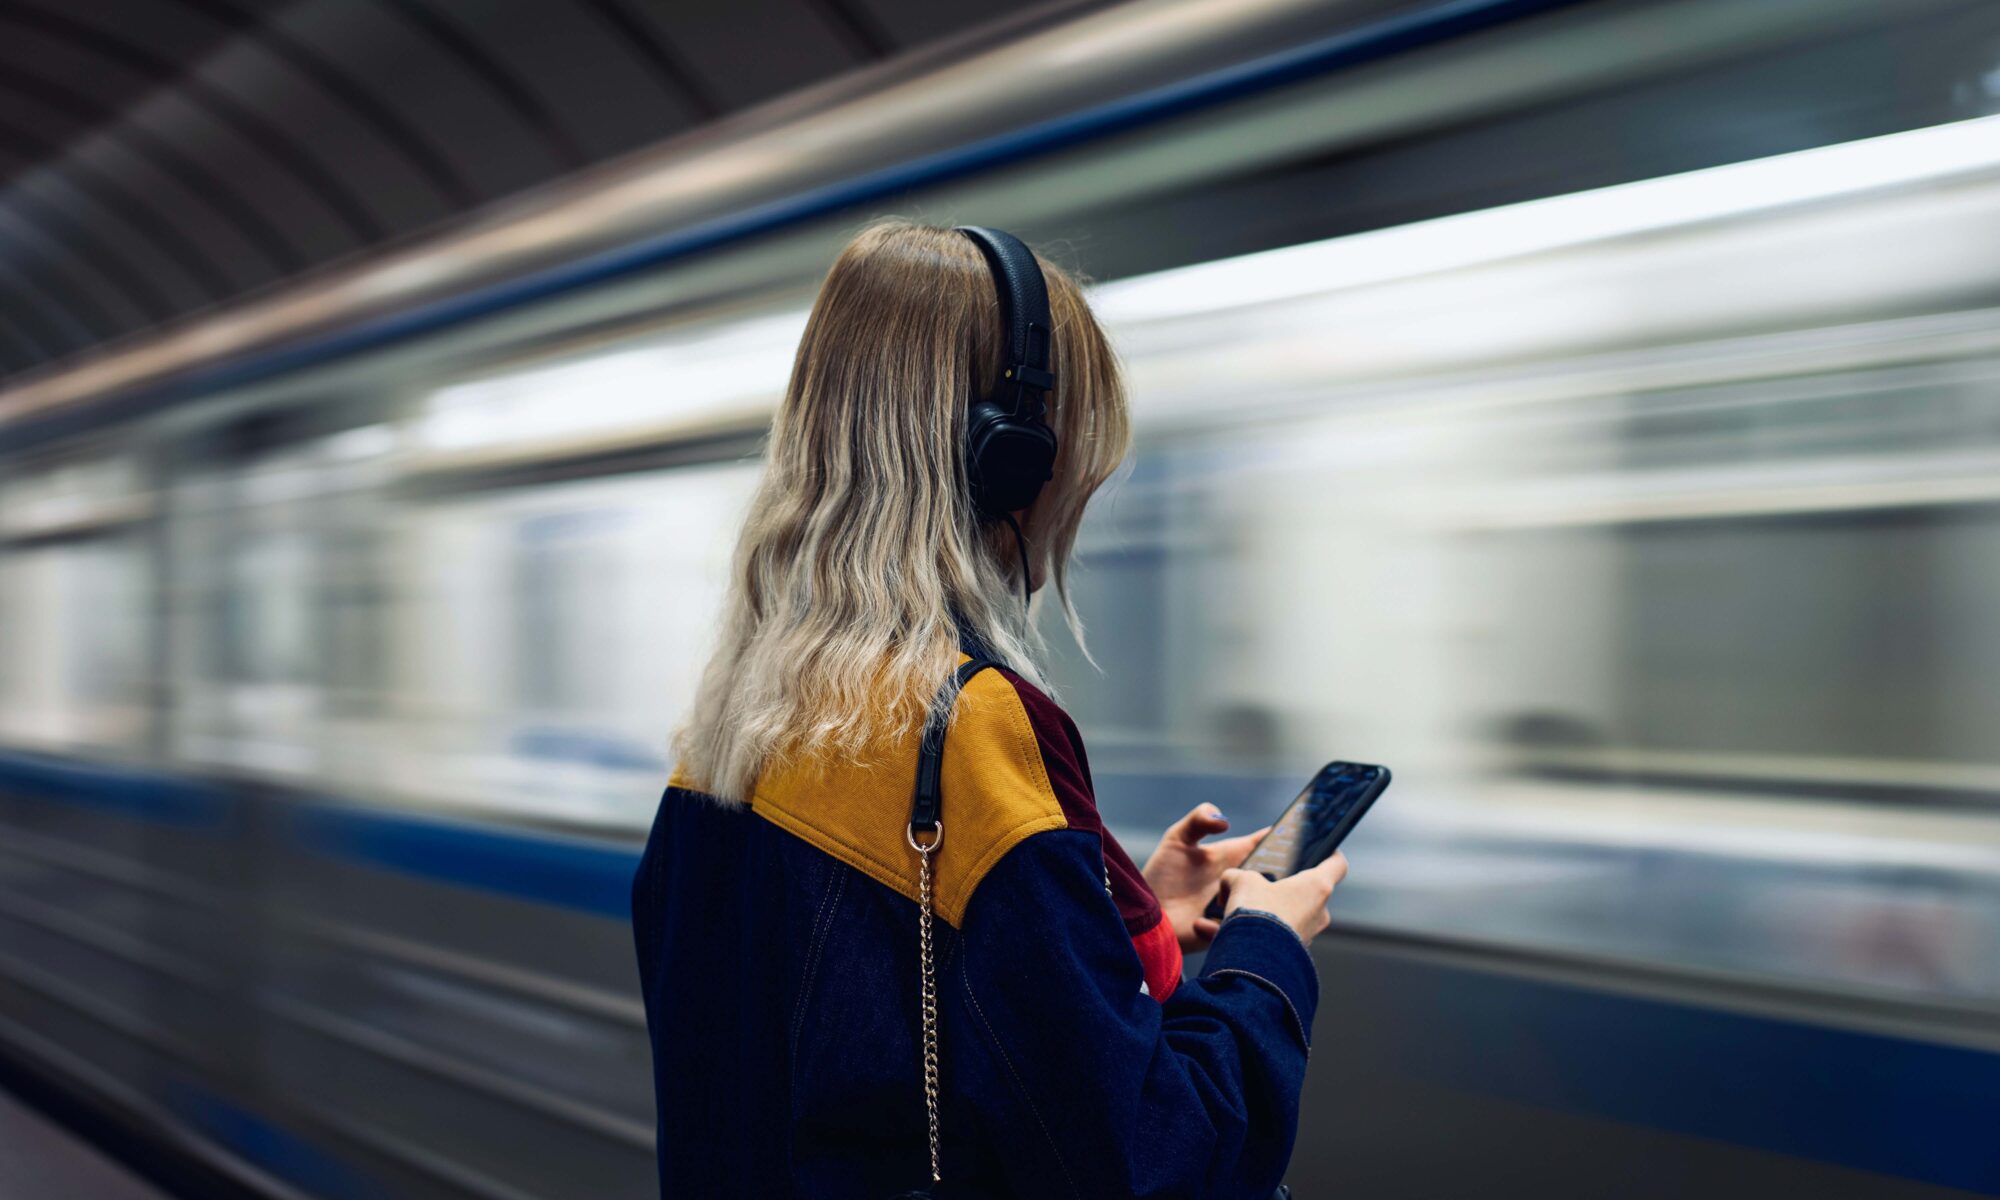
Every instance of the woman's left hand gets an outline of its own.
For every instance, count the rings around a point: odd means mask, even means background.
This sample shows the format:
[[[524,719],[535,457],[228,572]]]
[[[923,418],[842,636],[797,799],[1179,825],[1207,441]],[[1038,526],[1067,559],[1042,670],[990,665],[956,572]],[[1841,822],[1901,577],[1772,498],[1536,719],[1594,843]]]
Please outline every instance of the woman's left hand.
[[[1172,924],[1184,952],[1197,952],[1206,948],[1219,930],[1219,922],[1202,915],[1219,890],[1222,872],[1239,866],[1269,828],[1203,845],[1202,838],[1228,830],[1229,822],[1214,805],[1200,805],[1169,828],[1142,871]]]

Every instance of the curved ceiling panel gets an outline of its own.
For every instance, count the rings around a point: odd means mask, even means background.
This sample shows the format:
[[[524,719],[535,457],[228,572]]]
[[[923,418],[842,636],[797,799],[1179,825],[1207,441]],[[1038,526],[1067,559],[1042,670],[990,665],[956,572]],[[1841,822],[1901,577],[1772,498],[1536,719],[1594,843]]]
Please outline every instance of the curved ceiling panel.
[[[24,375],[435,225],[469,210],[856,67],[1003,15],[1002,5],[908,0],[734,0],[726,5],[657,0],[91,0],[0,1],[0,375]]]

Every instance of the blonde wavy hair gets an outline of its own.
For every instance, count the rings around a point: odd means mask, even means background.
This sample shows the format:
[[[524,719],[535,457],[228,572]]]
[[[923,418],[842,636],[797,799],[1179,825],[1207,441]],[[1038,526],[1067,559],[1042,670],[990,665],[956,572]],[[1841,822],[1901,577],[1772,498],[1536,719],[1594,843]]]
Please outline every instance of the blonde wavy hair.
[[[860,231],[836,258],[814,304],[769,441],[767,464],[737,547],[717,645],[674,747],[682,774],[725,802],[747,802],[767,765],[810,753],[863,757],[914,733],[958,662],[961,620],[1005,664],[1039,683],[1040,642],[1023,599],[1017,548],[1005,523],[980,521],[968,493],[963,445],[969,398],[990,392],[1001,366],[1003,332],[995,281],[973,241],[952,229],[888,220]],[[1053,477],[1020,521],[1039,574],[1054,581],[1068,626],[1081,643],[1082,632],[1068,593],[1067,569],[1085,504],[1124,459],[1130,440],[1124,385],[1114,353],[1074,279],[1043,259],[1054,326],[1050,357],[1057,380],[1047,417],[1060,442]]]

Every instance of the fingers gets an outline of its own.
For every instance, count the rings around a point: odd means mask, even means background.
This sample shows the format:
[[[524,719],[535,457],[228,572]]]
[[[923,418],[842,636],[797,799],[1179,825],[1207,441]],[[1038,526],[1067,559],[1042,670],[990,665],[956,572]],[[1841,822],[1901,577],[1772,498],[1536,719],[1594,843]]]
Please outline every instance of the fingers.
[[[1211,843],[1207,848],[1221,862],[1229,867],[1237,867],[1246,859],[1261,839],[1270,832],[1268,825],[1251,833]]]
[[[1233,915],[1243,905],[1269,912],[1290,924],[1308,943],[1331,924],[1327,906],[1333,890],[1347,874],[1348,864],[1343,854],[1335,853],[1319,865],[1274,882],[1255,872],[1236,867],[1224,869],[1219,880],[1226,897],[1225,910]],[[1204,937],[1213,937],[1200,921],[1194,927]]]
[[[1324,911],[1334,889],[1347,872],[1347,863],[1343,855],[1337,852],[1320,864],[1308,870],[1300,872],[1280,882],[1279,886],[1294,889],[1310,905],[1311,911],[1307,915],[1316,928],[1324,928],[1326,923]]]
[[[1227,830],[1229,823],[1216,805],[1204,804],[1198,806],[1168,829],[1166,836],[1168,840],[1177,840],[1192,847],[1206,837]]]
[[[1212,941],[1220,931],[1220,922],[1206,917],[1200,917],[1193,922],[1192,931],[1197,941],[1204,946]]]
[[[1219,883],[1219,889],[1226,911],[1233,911],[1238,904],[1247,903],[1254,907],[1267,907],[1267,901],[1263,899],[1277,885],[1258,872],[1234,868],[1222,872]]]
[[[1342,852],[1336,851],[1332,856],[1310,870],[1301,874],[1313,877],[1315,884],[1323,888],[1328,895],[1346,876],[1348,869],[1348,863]]]

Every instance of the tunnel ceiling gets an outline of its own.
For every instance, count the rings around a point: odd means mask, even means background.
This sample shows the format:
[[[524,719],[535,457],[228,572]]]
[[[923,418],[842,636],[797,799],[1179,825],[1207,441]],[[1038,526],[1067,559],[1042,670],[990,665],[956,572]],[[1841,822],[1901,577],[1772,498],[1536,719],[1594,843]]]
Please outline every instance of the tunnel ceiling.
[[[941,38],[1029,4],[950,0],[0,0],[0,377],[17,377],[419,231],[481,205],[780,95]]]

